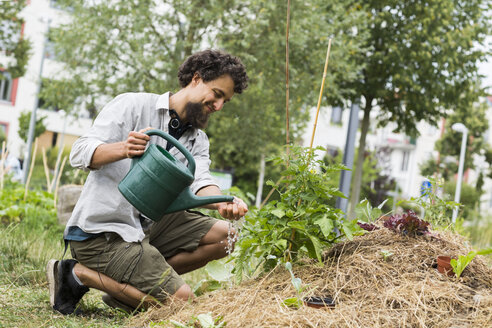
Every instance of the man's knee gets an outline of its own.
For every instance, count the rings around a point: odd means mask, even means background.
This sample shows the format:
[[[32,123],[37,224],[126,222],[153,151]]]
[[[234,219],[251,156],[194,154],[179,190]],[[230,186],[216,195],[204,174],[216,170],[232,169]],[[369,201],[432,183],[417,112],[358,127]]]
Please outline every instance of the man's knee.
[[[194,295],[189,285],[185,284],[183,284],[172,296],[178,299],[186,301],[193,298],[194,296]]]

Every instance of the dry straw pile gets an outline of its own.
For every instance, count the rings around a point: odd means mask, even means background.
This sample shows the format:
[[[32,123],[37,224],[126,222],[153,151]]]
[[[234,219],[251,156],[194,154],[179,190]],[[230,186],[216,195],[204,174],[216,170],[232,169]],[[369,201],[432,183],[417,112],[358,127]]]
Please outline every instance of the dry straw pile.
[[[441,233],[437,238],[425,236],[408,237],[397,234],[386,229],[381,229],[344,243],[340,243],[326,253],[326,264],[322,267],[312,263],[294,267],[294,273],[307,287],[302,296],[333,296],[336,301],[336,308],[316,309],[304,306],[299,309],[286,308],[282,303],[284,299],[296,296],[296,292],[291,283],[288,271],[283,266],[264,276],[229,289],[212,292],[197,298],[190,304],[171,304],[158,309],[153,309],[135,318],[131,325],[148,326],[150,322],[164,321],[170,319],[186,324],[194,314],[211,313],[214,318],[222,315],[227,327],[430,327],[492,327],[492,271],[481,256],[477,256],[466,269],[459,281],[438,272],[436,268],[436,257],[443,254],[455,257],[466,254],[470,250],[459,236]],[[394,254],[385,260],[381,251],[388,251]]]

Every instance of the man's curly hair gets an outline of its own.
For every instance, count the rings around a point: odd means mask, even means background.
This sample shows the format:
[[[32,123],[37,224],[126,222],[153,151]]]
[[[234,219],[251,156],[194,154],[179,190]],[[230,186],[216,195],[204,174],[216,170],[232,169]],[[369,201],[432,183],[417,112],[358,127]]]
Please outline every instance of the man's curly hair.
[[[204,82],[209,82],[225,74],[230,75],[234,83],[234,92],[240,94],[248,85],[248,78],[245,67],[242,63],[239,58],[219,50],[208,49],[194,54],[188,57],[180,67],[178,71],[178,77],[181,87],[186,87],[192,80],[195,73],[198,73]]]

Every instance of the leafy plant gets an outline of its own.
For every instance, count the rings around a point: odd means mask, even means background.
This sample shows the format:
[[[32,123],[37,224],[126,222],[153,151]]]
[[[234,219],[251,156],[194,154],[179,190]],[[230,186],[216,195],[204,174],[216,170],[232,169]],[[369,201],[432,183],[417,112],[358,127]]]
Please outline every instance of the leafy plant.
[[[355,220],[350,221],[344,218],[344,212],[327,204],[331,198],[344,196],[337,188],[331,187],[326,182],[331,179],[331,175],[345,168],[341,165],[326,166],[321,160],[317,160],[314,151],[298,146],[293,146],[288,157],[278,157],[273,159],[274,164],[285,168],[278,186],[271,181],[267,182],[279,193],[280,200],[270,202],[260,209],[255,209],[246,216],[242,231],[242,235],[236,246],[237,251],[234,256],[235,260],[235,272],[238,279],[242,278],[243,273],[253,272],[261,266],[266,270],[273,268],[278,262],[295,262],[299,257],[304,255],[316,259],[321,263],[322,259],[321,254],[323,249],[344,238],[352,239],[353,235],[361,231]],[[323,150],[320,146],[317,150]]]
[[[384,221],[384,226],[392,231],[406,235],[414,236],[421,235],[428,233],[428,228],[430,225],[429,223],[418,218],[418,216],[412,211],[410,210],[402,215],[396,214],[391,216]]]
[[[475,257],[477,255],[481,255],[492,254],[492,248],[482,250],[478,251],[471,251],[466,255],[460,255],[457,260],[455,259],[451,259],[450,263],[457,278],[460,278],[461,275],[464,270]]]
[[[366,222],[373,222],[379,218],[383,215],[382,210],[383,207],[388,200],[388,199],[385,200],[380,204],[376,207],[372,207],[371,203],[366,199],[363,199],[356,207],[355,212],[358,219],[359,220]]]
[[[451,216],[450,214],[455,207],[460,205],[453,201],[446,200],[446,196],[441,196],[443,183],[442,179],[436,179],[432,177],[427,177],[431,184],[431,188],[419,197],[409,200],[423,209],[425,213],[425,219],[435,227],[448,227],[451,223]],[[402,201],[397,204],[401,205]]]
[[[366,223],[358,222],[359,227],[366,231],[371,231],[378,230],[379,228],[379,227],[372,223]]]
[[[390,251],[386,250],[382,250],[380,251],[383,257],[384,262],[385,261],[388,261],[394,254]]]
[[[187,324],[183,324],[174,320],[168,321],[175,326],[173,327],[184,328],[194,328],[197,324],[202,328],[218,328],[225,327],[225,322],[220,322],[222,319],[221,315],[215,319],[213,318],[211,312],[206,314],[199,314],[197,317],[193,316],[191,320]]]
[[[25,200],[24,199],[24,194],[25,190],[23,185],[18,182],[7,180],[6,179],[4,188],[0,192],[0,222],[4,224],[17,223],[30,214],[37,213],[35,214],[46,213],[47,216],[51,215],[56,216],[56,211],[53,202],[53,195],[47,192],[38,190],[30,190]]]
[[[301,292],[302,292],[304,288],[302,285],[302,280],[294,275],[292,269],[292,263],[288,262],[284,264],[286,268],[289,272],[291,276],[291,282],[295,289],[297,293],[297,297],[293,297],[285,299],[283,302],[283,304],[289,307],[292,307],[299,308],[302,306],[303,302],[301,296]]]

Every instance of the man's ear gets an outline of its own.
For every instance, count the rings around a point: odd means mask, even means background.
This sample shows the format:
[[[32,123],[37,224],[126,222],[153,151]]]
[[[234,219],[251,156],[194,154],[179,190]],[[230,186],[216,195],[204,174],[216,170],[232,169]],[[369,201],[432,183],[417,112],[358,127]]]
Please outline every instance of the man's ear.
[[[202,80],[201,75],[197,72],[195,72],[192,79],[191,84],[192,82],[195,86],[196,85]]]

